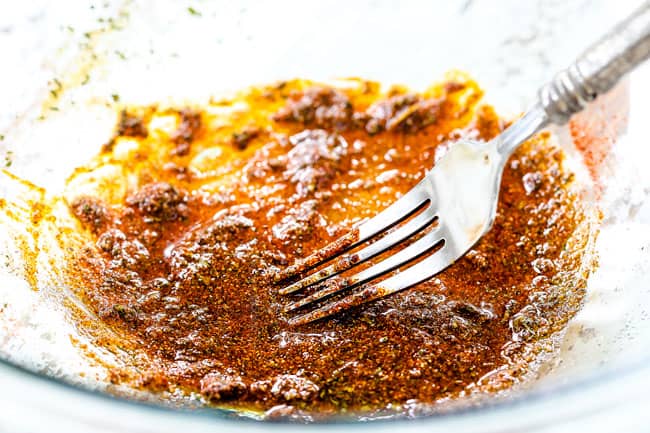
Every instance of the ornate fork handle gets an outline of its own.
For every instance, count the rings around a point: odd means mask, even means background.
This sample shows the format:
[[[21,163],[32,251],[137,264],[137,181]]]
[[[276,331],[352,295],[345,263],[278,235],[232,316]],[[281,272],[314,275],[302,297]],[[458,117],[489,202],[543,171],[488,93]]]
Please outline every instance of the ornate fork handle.
[[[539,92],[539,101],[550,122],[560,125],[565,124],[572,115],[582,110],[587,103],[609,90],[618,82],[620,78],[636,66],[650,57],[650,1],[646,1],[639,9],[588,49],[568,68],[557,74],[553,80],[541,88]]]

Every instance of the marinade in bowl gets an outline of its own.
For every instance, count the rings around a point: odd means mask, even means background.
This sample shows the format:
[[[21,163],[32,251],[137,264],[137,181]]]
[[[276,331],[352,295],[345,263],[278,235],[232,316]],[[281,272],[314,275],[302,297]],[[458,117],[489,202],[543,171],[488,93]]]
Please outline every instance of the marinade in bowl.
[[[533,6],[510,0],[501,3],[453,2],[332,2],[155,2],[134,2],[42,8],[23,24],[0,14],[0,44],[5,40],[0,122],[0,226],[0,370],[2,421],[12,431],[114,429],[120,431],[223,431],[287,429],[292,427],[234,419],[223,412],[265,419],[352,420],[436,415],[402,422],[327,424],[314,429],[445,431],[516,431],[551,424],[627,427],[647,417],[648,301],[648,223],[647,68],[633,73],[630,82],[599,99],[567,127],[530,141],[515,160],[536,149],[549,149],[526,169],[545,162],[561,146],[561,171],[576,174],[566,185],[572,205],[586,218],[576,226],[570,247],[584,245],[584,271],[592,269],[591,249],[596,251],[599,265],[590,273],[584,294],[577,274],[568,277],[567,299],[551,296],[552,307],[531,291],[511,296],[542,308],[523,310],[508,337],[504,315],[486,321],[481,335],[472,336],[479,318],[447,304],[461,300],[498,315],[501,303],[479,297],[460,285],[444,283],[450,294],[420,287],[353,312],[385,326],[357,344],[339,339],[336,343],[358,351],[365,343],[374,355],[408,353],[395,333],[423,329],[433,342],[455,335],[459,341],[441,341],[448,348],[474,347],[496,330],[484,351],[452,357],[422,343],[422,358],[400,357],[409,367],[418,359],[449,362],[418,381],[397,362],[387,366],[390,372],[403,372],[405,386],[388,386],[374,394],[384,401],[366,404],[343,393],[386,383],[379,371],[363,383],[361,374],[371,362],[343,365],[338,394],[321,403],[310,398],[325,389],[335,389],[334,369],[305,359],[304,370],[275,371],[266,363],[281,350],[272,350],[257,363],[226,359],[218,344],[210,354],[171,328],[159,327],[168,353],[151,349],[137,320],[151,318],[156,295],[142,309],[137,291],[101,292],[102,268],[115,259],[96,245],[105,232],[123,231],[126,246],[142,244],[150,255],[153,250],[138,237],[167,226],[175,237],[195,232],[183,222],[184,205],[196,205],[201,218],[191,220],[207,230],[217,204],[198,201],[199,178],[182,180],[145,160],[190,167],[205,178],[205,195],[213,198],[227,175],[241,186],[242,167],[233,160],[252,161],[252,155],[273,141],[266,129],[293,139],[300,151],[310,147],[296,138],[302,130],[322,130],[321,135],[343,137],[348,149],[331,140],[313,163],[315,176],[335,174],[321,186],[328,191],[349,172],[350,148],[357,138],[376,150],[388,136],[409,137],[437,129],[432,124],[417,132],[400,128],[366,137],[369,105],[392,98],[385,87],[372,101],[357,97],[361,80],[326,82],[322,80],[354,74],[387,83],[402,82],[420,90],[451,66],[470,71],[486,89],[485,97],[508,122],[530,102],[536,88],[564,66],[600,32],[633,9],[638,0],[618,2],[540,1]],[[331,191],[339,199],[358,197],[348,215],[320,203],[312,210],[341,231],[393,200],[442,154],[455,134],[445,130],[440,140],[429,135],[428,163],[412,152],[415,168],[404,181],[385,179],[387,191]],[[341,129],[319,122],[338,110],[298,110],[297,118],[273,119],[293,97],[310,88],[334,88],[347,95],[361,124]],[[248,319],[256,311],[262,324],[278,323],[288,351],[301,355],[322,343],[304,328],[288,327],[280,310],[295,299],[275,296],[280,287],[259,279],[267,287],[269,311],[249,306]],[[290,81],[287,94],[272,102],[244,104],[254,88],[223,99],[222,93],[297,76],[310,77],[322,83]],[[152,199],[155,192],[176,198],[178,213],[161,211],[167,222],[145,222],[138,199]],[[110,225],[93,234],[93,219],[84,223],[83,198],[107,208]],[[476,379],[456,367],[493,356],[503,369]],[[186,157],[165,154],[185,139],[178,132],[183,118],[193,124],[201,120]],[[321,244],[304,236],[300,242],[268,249],[285,251],[287,262]],[[290,198],[285,190],[268,190],[271,178],[250,179],[250,186],[269,193],[259,203]],[[336,327],[341,337],[357,319],[340,316],[316,325],[315,331]],[[473,114],[458,122],[457,132],[473,134],[482,111],[469,99]],[[278,185],[297,191],[282,164],[297,160],[289,157],[270,174]],[[443,370],[465,380],[445,391],[426,386],[444,383]],[[214,361],[202,371],[190,373],[191,356]],[[161,151],[136,162],[132,150],[153,148]],[[496,356],[497,337],[510,340],[521,339]],[[261,119],[237,123],[236,114],[257,111]],[[445,316],[462,327],[436,333]],[[379,174],[398,164],[369,161]],[[142,291],[152,283],[137,266],[131,276],[143,279]],[[442,92],[431,94],[402,90],[428,100],[443,97]],[[243,216],[259,224],[272,221],[253,212]],[[97,264],[97,275],[83,263],[84,253]],[[416,303],[429,292],[434,309]],[[399,299],[404,306],[399,317],[389,310]],[[269,275],[287,265],[266,262]],[[288,154],[295,145],[290,141],[276,152]],[[149,171],[161,176],[141,179],[135,174]],[[526,274],[511,277],[525,289]],[[250,204],[246,189],[236,199]],[[245,336],[248,329],[234,322],[233,327]],[[204,335],[224,328],[203,326]],[[429,314],[440,321],[427,329]],[[231,171],[206,173],[218,165]],[[155,402],[155,410],[133,401]],[[235,149],[257,133],[244,150]],[[314,122],[303,125],[301,111]],[[376,152],[380,161],[391,146]],[[131,207],[136,217],[122,220]],[[164,312],[173,324],[173,307]],[[220,122],[234,125],[218,132]],[[323,244],[339,233],[326,233]],[[294,393],[302,383],[307,394]],[[48,41],[39,51],[38,38]],[[573,315],[578,299],[583,306]]]
[[[509,160],[503,178],[495,226],[468,254],[438,276],[390,297],[314,323],[293,326],[282,308],[295,297],[280,297],[275,276],[285,267],[350,230],[356,224],[376,214],[414,186],[455,139],[467,137],[487,142],[508,124],[489,106],[481,103],[482,90],[467,76],[457,73],[423,92],[356,79],[327,84],[298,79],[247,89],[230,98],[193,106],[121,106],[114,135],[96,156],[70,174],[62,193],[39,204],[42,219],[57,226],[55,239],[63,259],[57,273],[78,304],[72,308],[77,325],[93,345],[114,354],[120,362],[106,366],[106,379],[116,387],[137,389],[164,399],[187,399],[273,419],[317,420],[347,413],[360,418],[413,416],[439,412],[461,404],[476,404],[525,384],[555,352],[566,325],[583,303],[587,278],[594,264],[590,253],[595,234],[595,217],[582,203],[586,191],[565,163],[565,154],[546,131],[526,142]]]

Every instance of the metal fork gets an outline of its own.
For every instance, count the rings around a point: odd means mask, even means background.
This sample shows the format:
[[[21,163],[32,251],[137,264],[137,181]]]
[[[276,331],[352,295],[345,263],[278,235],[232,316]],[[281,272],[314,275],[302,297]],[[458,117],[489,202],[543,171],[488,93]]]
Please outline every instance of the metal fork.
[[[298,325],[325,317],[354,306],[390,295],[428,279],[448,267],[467,252],[490,228],[495,217],[502,172],[509,157],[522,142],[549,124],[562,125],[599,95],[611,89],[621,77],[650,56],[650,0],[591,47],[573,64],[540,89],[537,102],[518,120],[487,144],[464,139],[454,143],[432,170],[413,188],[400,199],[371,219],[366,221],[338,240],[280,272],[276,278],[280,283],[332,260],[330,265],[280,289],[280,294],[291,294],[315,285],[313,293],[288,305],[284,312],[298,310],[346,289],[358,288],[351,294],[289,319],[289,324]],[[385,259],[349,277],[338,277],[341,273],[413,237],[425,229],[429,231],[407,247]],[[378,277],[410,263],[424,255],[424,259],[377,283],[371,282]],[[344,253],[383,233],[384,236],[355,253]]]

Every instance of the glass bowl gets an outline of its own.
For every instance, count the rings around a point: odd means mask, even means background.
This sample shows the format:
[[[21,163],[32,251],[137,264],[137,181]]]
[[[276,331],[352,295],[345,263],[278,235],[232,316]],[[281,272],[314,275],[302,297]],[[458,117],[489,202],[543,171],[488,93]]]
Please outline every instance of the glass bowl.
[[[97,152],[112,132],[117,104],[201,102],[255,84],[296,77],[324,80],[355,76],[423,88],[451,69],[460,69],[475,77],[487,92],[484,99],[504,115],[517,115],[533,99],[535,90],[556,71],[570,62],[585,46],[641,2],[637,1],[537,1],[533,2],[417,1],[299,2],[143,1],[74,3],[64,9],[40,0],[0,7],[0,49],[6,61],[0,86],[0,160],[5,166],[0,175],[0,199],[13,203],[41,200],[43,194],[61,193],[67,175]],[[650,419],[648,389],[650,379],[650,173],[645,167],[650,160],[646,116],[650,109],[650,65],[645,65],[566,127],[553,130],[575,168],[593,181],[594,193],[590,205],[602,213],[602,225],[594,247],[600,265],[590,277],[585,305],[563,334],[560,352],[524,390],[477,408],[463,408],[424,418],[363,423],[343,419],[311,427],[324,430],[390,430],[479,432],[524,431],[612,430],[641,431]],[[0,386],[0,431],[35,431],[47,428],[70,431],[219,431],[288,429],[300,426],[251,421],[223,410],[206,409],[185,400],[163,404],[154,397],[105,383],[105,369],[78,350],[88,343],[71,322],[62,301],[74,301],[54,274],[47,271],[58,260],[55,249],[47,257],[38,256],[32,269],[17,252],[16,236],[26,227],[0,218]],[[30,248],[48,243],[54,232],[41,234]],[[113,355],[88,347],[97,359],[108,359]],[[29,277],[38,284],[39,291],[30,290]],[[37,190],[17,179],[23,179],[46,190]],[[34,216],[25,207],[21,219]]]

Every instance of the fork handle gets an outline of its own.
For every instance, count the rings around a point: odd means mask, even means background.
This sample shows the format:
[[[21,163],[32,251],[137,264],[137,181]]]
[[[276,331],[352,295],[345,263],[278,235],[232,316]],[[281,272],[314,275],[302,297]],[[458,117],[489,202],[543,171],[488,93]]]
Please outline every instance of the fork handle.
[[[588,49],[569,67],[556,75],[553,80],[541,88],[538,95],[540,103],[550,122],[559,125],[567,123],[570,117],[583,109],[585,105],[610,89],[629,71],[650,57],[650,1],[646,1],[641,7]]]

